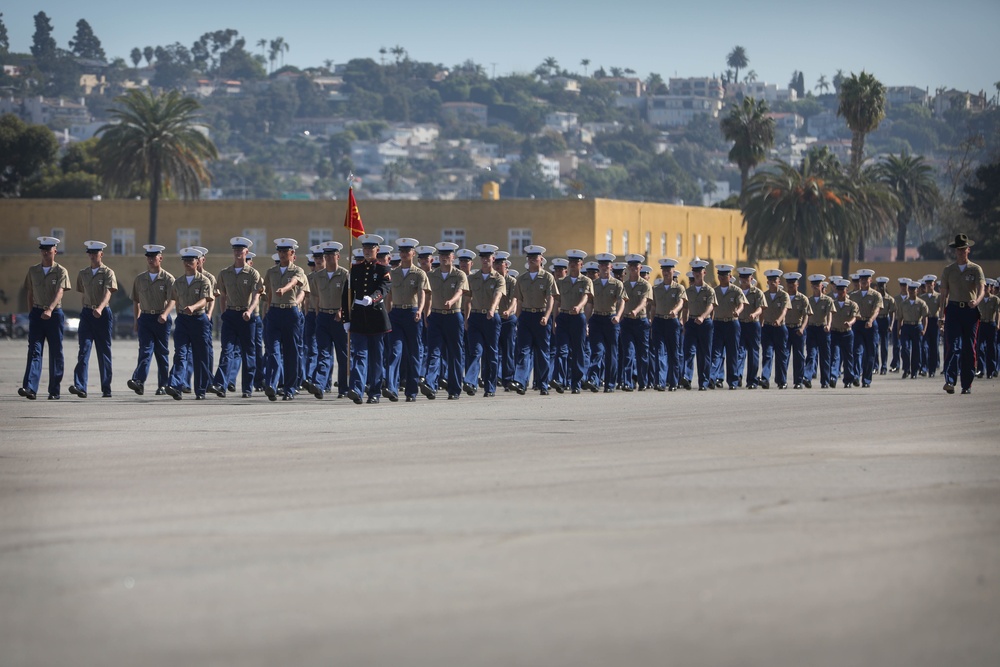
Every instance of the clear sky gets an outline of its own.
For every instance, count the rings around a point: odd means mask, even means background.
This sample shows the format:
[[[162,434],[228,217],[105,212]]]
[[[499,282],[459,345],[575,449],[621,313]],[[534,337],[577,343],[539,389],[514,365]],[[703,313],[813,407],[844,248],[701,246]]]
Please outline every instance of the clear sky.
[[[244,0],[238,3],[184,0],[146,3],[66,0],[33,1],[2,7],[13,51],[28,51],[34,29],[32,15],[43,10],[50,16],[58,44],[65,49],[80,17],[88,20],[109,56],[127,58],[132,48],[181,42],[188,47],[206,31],[236,28],[252,47],[259,38],[283,37],[290,47],[284,62],[301,67],[321,65],[326,58],[338,63],[357,57],[379,58],[378,48],[402,45],[413,59],[451,65],[471,58],[496,75],[530,71],[550,55],[568,70],[582,72],[581,59],[590,59],[590,72],[598,66],[632,68],[643,77],[654,71],[664,76],[704,76],[724,72],[726,54],[737,44],[744,46],[759,80],[786,86],[793,70],[803,70],[807,88],[813,88],[821,73],[830,80],[836,71],[870,71],[886,85],[914,85],[933,90],[942,86],[993,94],[1000,75],[1000,0],[832,0],[810,3],[726,0],[680,3],[666,1],[510,0],[490,4],[440,0],[337,3],[317,0]]]

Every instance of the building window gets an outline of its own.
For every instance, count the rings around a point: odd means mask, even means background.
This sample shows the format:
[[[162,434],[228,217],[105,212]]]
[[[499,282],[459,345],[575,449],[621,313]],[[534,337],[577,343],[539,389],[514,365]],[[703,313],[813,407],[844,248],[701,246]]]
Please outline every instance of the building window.
[[[177,251],[195,245],[199,245],[201,240],[200,235],[200,229],[194,228],[181,228],[177,230]]]
[[[110,255],[133,255],[135,251],[135,232],[134,228],[112,228],[111,233]]]
[[[253,243],[252,250],[258,254],[265,253],[269,248],[266,228],[244,228],[242,235]]]
[[[442,229],[442,236],[441,240],[444,242],[449,242],[457,244],[462,249],[465,245],[466,239],[465,230],[463,229],[451,228],[453,229]]]
[[[315,228],[309,230],[308,243],[308,247],[321,244],[325,242],[334,240],[332,228]]]
[[[606,253],[613,253],[613,230],[609,229],[606,234]]]
[[[513,255],[523,255],[525,247],[532,244],[532,230],[528,228],[521,228],[517,229],[510,229],[508,233],[508,250]]]
[[[661,233],[660,242],[660,257],[666,257],[667,253],[667,233]]]
[[[374,234],[380,236],[385,240],[385,244],[394,245],[397,238],[400,238],[399,230],[391,228],[382,228],[374,230]]]
[[[645,232],[645,253],[647,258],[651,255],[652,247],[651,236],[651,232]]]
[[[52,228],[51,232],[51,236],[59,239],[61,245],[65,248],[65,228]],[[65,250],[61,251],[65,253]]]
[[[629,254],[629,233],[627,230],[622,232],[622,251],[623,255]]]
[[[681,233],[676,234],[676,255],[679,261],[683,254],[682,249],[683,237]]]

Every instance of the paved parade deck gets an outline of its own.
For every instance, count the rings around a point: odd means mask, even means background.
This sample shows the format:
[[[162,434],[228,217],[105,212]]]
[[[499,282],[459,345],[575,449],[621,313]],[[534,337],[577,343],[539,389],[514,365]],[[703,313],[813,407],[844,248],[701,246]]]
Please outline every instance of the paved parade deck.
[[[992,666],[1000,663],[1000,382],[976,381],[973,396],[945,396],[939,380],[900,381],[898,374],[877,378],[873,389],[732,391],[469,398],[365,406],[304,396],[291,403],[252,399],[137,397],[123,386],[134,365],[135,341],[115,341],[115,397],[98,399],[96,363],[91,366],[91,399],[61,398],[30,402],[17,396],[27,344],[0,339],[0,665],[244,665],[537,665]],[[67,378],[71,377],[77,342],[67,339]]]

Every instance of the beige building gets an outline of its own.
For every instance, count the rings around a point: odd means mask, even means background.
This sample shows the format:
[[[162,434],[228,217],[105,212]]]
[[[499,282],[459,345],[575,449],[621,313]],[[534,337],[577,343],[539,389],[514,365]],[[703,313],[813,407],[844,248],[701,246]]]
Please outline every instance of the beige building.
[[[358,204],[367,232],[383,235],[391,245],[400,236],[412,236],[427,244],[450,240],[464,247],[490,242],[518,256],[527,244],[540,244],[549,249],[548,257],[561,256],[568,248],[580,248],[592,254],[610,251],[622,257],[628,253],[645,254],[650,265],[666,255],[686,263],[696,256],[733,264],[744,258],[742,220],[739,211],[613,200],[377,201],[361,199]],[[132,277],[144,269],[142,245],[148,242],[148,202],[128,200],[42,200],[0,199],[0,232],[4,241],[0,255],[0,288],[11,298],[5,310],[23,309],[23,279],[28,266],[38,262],[37,235],[51,235],[64,239],[58,260],[74,274],[87,263],[82,243],[93,238],[110,244],[104,259],[128,286]],[[210,250],[207,266],[215,273],[230,262],[229,238],[238,234],[254,240],[256,250],[269,259],[274,238],[285,236],[296,238],[302,248],[328,240],[349,241],[344,225],[345,201],[228,201],[160,202],[157,242],[166,246],[165,267],[173,273],[182,270],[176,252],[187,245],[203,245]],[[74,298],[69,298],[66,307],[76,307]]]

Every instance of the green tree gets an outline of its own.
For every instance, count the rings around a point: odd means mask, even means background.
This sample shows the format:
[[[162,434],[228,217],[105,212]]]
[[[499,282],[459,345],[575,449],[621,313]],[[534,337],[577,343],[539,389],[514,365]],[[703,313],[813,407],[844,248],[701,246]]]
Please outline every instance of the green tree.
[[[838,69],[832,79],[832,84],[834,88],[835,94],[839,95],[841,86],[845,78],[844,74],[842,69]]]
[[[829,90],[830,86],[825,75],[821,74],[814,89],[824,93]]]
[[[146,46],[143,50],[143,56],[147,63],[147,67],[151,64],[155,54],[154,48],[150,46]]]
[[[95,137],[86,141],[72,144],[58,162],[47,165],[39,178],[31,180],[25,187],[22,197],[33,198],[89,199],[101,193],[101,183],[98,175],[99,165],[94,151],[98,142]]]
[[[134,47],[130,53],[130,59],[133,63],[133,67],[137,68],[142,60],[142,51],[138,47]]]
[[[932,168],[926,164],[922,156],[912,156],[904,153],[900,155],[890,155],[874,166],[873,174],[876,180],[889,188],[899,200],[901,207],[897,215],[896,261],[900,262],[905,261],[905,250],[908,224],[913,220],[926,222],[931,219],[940,196],[933,174]]]
[[[745,97],[740,104],[732,104],[729,114],[719,123],[725,140],[735,142],[729,153],[729,160],[737,165],[741,174],[741,191],[745,188],[751,170],[766,159],[768,150],[774,145],[775,123],[768,115],[770,110],[765,100],[758,101],[751,97]]]
[[[12,114],[4,114],[0,119],[0,197],[7,198],[20,196],[22,186],[31,179],[38,176],[44,167],[54,160],[58,150],[58,143],[52,131],[43,125],[29,125]]]
[[[100,41],[96,36],[88,22],[84,19],[80,19],[76,25],[77,30],[74,38],[70,40],[69,45],[71,52],[78,57],[104,61],[106,56]]]
[[[646,86],[647,94],[652,95],[665,95],[668,91],[667,86],[661,75],[654,72],[649,75],[646,82]]]
[[[108,110],[112,121],[99,129],[100,140],[97,149],[103,181],[111,194],[131,192],[137,185],[147,192],[150,203],[149,242],[156,243],[159,196],[175,194],[187,198],[198,198],[201,188],[211,180],[204,161],[218,158],[216,147],[203,132],[198,112],[200,107],[197,101],[174,90],[156,96],[150,90],[133,90],[115,99],[118,107]]]
[[[976,234],[977,245],[975,250],[978,256],[985,258],[1000,258],[1000,160],[977,167],[973,181],[963,188],[965,196],[961,207],[966,216],[977,225]]]
[[[50,62],[55,59],[57,52],[57,46],[52,34],[53,28],[49,17],[42,11],[34,15],[35,31],[33,35],[32,42],[30,50],[32,54],[40,63],[44,64]]]
[[[585,58],[580,61],[581,66],[583,66],[584,70],[584,77],[588,76],[587,75],[587,69],[591,62],[590,59]]]
[[[734,69],[734,82],[739,81],[739,70],[747,67],[749,62],[745,48],[741,46],[735,46],[726,58],[726,65]]]
[[[9,52],[9,40],[7,28],[2,18],[3,16],[2,12],[0,12],[0,56],[5,55]]]
[[[864,146],[866,136],[877,128],[885,116],[886,96],[886,87],[872,75],[864,71],[857,75],[852,73],[850,77],[844,80],[841,85],[837,115],[843,117],[852,133],[850,175],[856,179],[860,176],[862,163],[864,158]],[[858,260],[864,260],[864,244],[870,233],[863,229],[858,241]],[[847,254],[843,259],[844,264],[849,266],[850,259],[849,255],[850,249],[846,249]]]
[[[151,84],[161,88],[174,88],[179,86],[192,76],[194,65],[191,53],[186,47],[179,43],[175,43],[165,47],[159,47],[155,48],[156,66],[156,72]]]

